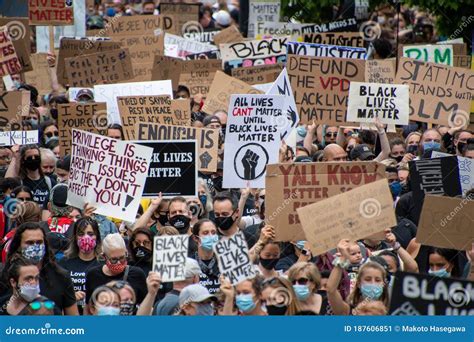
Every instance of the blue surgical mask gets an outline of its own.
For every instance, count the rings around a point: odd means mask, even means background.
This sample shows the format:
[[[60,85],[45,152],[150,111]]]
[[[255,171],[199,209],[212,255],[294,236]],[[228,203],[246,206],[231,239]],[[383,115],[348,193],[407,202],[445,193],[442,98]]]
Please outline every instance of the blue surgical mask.
[[[120,308],[118,308],[110,306],[101,306],[103,307],[98,307],[97,311],[97,315],[100,316],[119,316],[120,314]]]
[[[200,195],[199,198],[200,202],[202,203],[203,207],[205,207],[207,203],[207,195]]]
[[[205,303],[207,304],[201,303],[199,303],[196,308],[196,315],[199,316],[213,316],[214,314],[214,308],[212,304],[210,303]]]
[[[400,182],[399,181],[395,181],[391,183],[390,182],[389,188],[390,186],[390,190],[394,198],[398,197],[400,195],[402,188],[402,186]]]
[[[27,259],[35,263],[39,263],[43,258],[45,254],[45,245],[43,244],[32,244],[34,245],[29,245],[22,250],[22,255]]]
[[[53,137],[45,137],[45,144],[47,144],[51,141],[59,141],[59,138],[55,136],[51,136]]]
[[[301,250],[305,248],[304,247],[306,242],[305,240],[299,240],[301,241],[297,241],[296,246],[297,248]]]
[[[306,136],[307,132],[306,128],[304,126],[300,126],[296,128],[298,135],[303,138]]]
[[[443,268],[435,271],[429,270],[428,272],[430,275],[439,277],[444,278],[451,277],[451,273],[446,270],[446,268]]]
[[[212,251],[213,247],[217,242],[218,241],[218,237],[215,233],[214,235],[209,235],[201,237],[201,246],[204,250],[211,251]]]
[[[378,300],[381,296],[383,292],[383,285],[379,284],[372,284],[364,283],[366,284],[361,284],[361,292],[364,297],[373,300]]]
[[[438,142],[432,141],[428,141],[430,142],[424,142],[423,145],[423,150],[425,151],[430,150],[439,151],[441,147],[441,144]]]
[[[311,294],[309,289],[308,285],[303,285],[297,284],[292,286],[295,292],[297,298],[302,301],[307,300],[310,295]]]
[[[241,312],[246,313],[250,312],[255,309],[256,305],[256,304],[253,300],[253,296],[250,294],[242,294],[236,296],[236,304],[238,308]]]

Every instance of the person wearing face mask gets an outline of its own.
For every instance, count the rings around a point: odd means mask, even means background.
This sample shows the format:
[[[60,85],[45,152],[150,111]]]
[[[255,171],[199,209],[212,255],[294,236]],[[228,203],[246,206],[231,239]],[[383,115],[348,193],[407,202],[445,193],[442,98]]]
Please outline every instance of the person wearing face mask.
[[[326,298],[317,293],[320,287],[320,281],[321,277],[318,269],[313,263],[305,262],[298,262],[291,267],[288,271],[288,280],[292,283],[295,294],[300,306],[300,310],[305,311],[311,311],[319,315],[324,315],[326,314],[325,310],[327,306]]]
[[[220,233],[225,237],[231,237],[239,231],[238,224],[239,211],[237,205],[237,204],[231,194],[227,192],[217,193],[213,200],[214,214],[214,222]],[[245,229],[244,232],[245,235]]]
[[[59,265],[69,272],[71,278],[74,285],[75,294],[80,314],[82,314],[85,306],[86,282],[86,274],[89,269],[99,266],[98,258],[101,250],[101,240],[98,225],[96,221],[88,218],[81,218],[73,224],[71,240],[74,242],[70,243],[68,249],[64,252],[65,258],[60,261]]]
[[[430,154],[426,155],[430,151],[440,151],[441,149],[441,140],[442,138],[440,133],[435,129],[427,129],[422,135],[420,140],[419,153],[420,156],[426,156],[430,157]]]
[[[280,247],[278,243],[270,240],[263,244],[261,249],[258,255],[258,264],[256,270],[265,280],[277,277],[283,275],[283,272],[275,270],[275,267],[279,260],[280,256]]]
[[[142,215],[135,222],[132,228],[133,229],[140,227],[146,227],[150,229],[152,233],[156,234],[160,233],[163,227],[168,223],[169,201],[168,199],[163,199],[160,192],[159,196],[151,200],[148,207]]]
[[[118,290],[114,288],[107,286],[103,285],[94,290],[95,291],[91,294],[91,298],[89,306],[89,312],[91,315],[104,316],[120,316],[120,296]]]
[[[183,197],[175,197],[170,200],[169,206],[168,221],[170,225],[177,229],[180,234],[186,234],[190,235],[190,225],[192,214],[188,207],[186,199]]]
[[[137,304],[141,303],[145,296],[147,287],[145,275],[141,269],[135,266],[128,265],[127,259],[128,255],[125,243],[120,233],[114,233],[106,236],[102,241],[102,255],[105,259],[105,265],[101,265],[90,269],[86,275],[86,302],[88,308],[93,291],[97,288],[114,280],[121,280],[129,282],[137,296]]]
[[[37,265],[40,271],[40,279],[39,281],[41,294],[52,300],[59,311],[67,315],[78,315],[78,309],[76,303],[76,299],[71,279],[64,269],[58,266],[52,253],[44,230],[38,223],[30,222],[22,224],[18,227],[9,247],[5,269],[8,270],[14,257],[20,255],[29,260]],[[1,278],[5,280],[5,275]]]
[[[199,177],[198,180],[198,191],[199,201],[201,202],[203,209],[202,218],[211,218],[210,215],[213,209],[212,202],[212,198],[207,182],[203,178]]]
[[[55,140],[59,140],[59,131],[54,121],[48,120],[43,122],[42,122],[40,126],[41,136],[41,146],[44,147],[50,142]]]
[[[442,137],[442,141],[447,153],[461,155],[461,152],[460,152],[467,140],[473,137],[473,132],[465,128],[465,126],[456,126],[450,128]]]
[[[130,254],[130,265],[140,267],[146,276],[152,269],[152,254],[154,233],[150,229],[146,228],[137,228],[133,230],[128,243],[128,247]]]
[[[292,286],[291,282],[287,278],[280,276],[282,277],[269,278],[262,283],[262,301],[265,307],[266,314],[273,316],[287,315],[290,316],[295,315],[301,311],[300,305]]]
[[[396,160],[398,164],[402,163],[406,163],[412,160],[415,156],[411,153],[407,153],[406,150],[405,144],[402,139],[398,138],[396,138],[390,141],[390,153],[389,158]]]
[[[69,179],[70,168],[71,164],[71,155],[66,155],[60,159],[57,160],[56,165],[56,171],[57,181],[60,183],[67,183]]]
[[[253,278],[244,280],[235,286],[232,286],[228,280],[221,276],[221,291],[224,295],[225,298],[224,303],[224,307],[222,311],[222,315],[233,315],[234,309],[233,305],[234,299],[240,316],[264,316],[268,314],[263,310],[262,295],[262,283],[263,281],[261,277],[257,276]]]
[[[428,264],[429,268],[427,273],[433,276],[440,277],[449,277],[458,278],[462,277],[462,271],[467,261],[464,257],[462,261],[461,260],[460,252],[455,250],[449,249],[436,248],[432,247],[428,252]]]
[[[179,296],[179,304],[180,310],[179,315],[190,316],[213,316],[215,313],[214,306],[214,302],[218,301],[214,295],[210,294],[206,287],[199,284],[193,284],[184,288],[181,292]]]
[[[219,277],[220,275],[216,256],[213,251],[214,245],[218,242],[219,238],[217,234],[217,229],[214,223],[208,219],[201,219],[192,227],[193,236],[193,240],[197,243],[198,249],[192,257],[197,261],[201,270],[199,283],[203,286],[207,288],[212,295],[218,291],[220,286]]]

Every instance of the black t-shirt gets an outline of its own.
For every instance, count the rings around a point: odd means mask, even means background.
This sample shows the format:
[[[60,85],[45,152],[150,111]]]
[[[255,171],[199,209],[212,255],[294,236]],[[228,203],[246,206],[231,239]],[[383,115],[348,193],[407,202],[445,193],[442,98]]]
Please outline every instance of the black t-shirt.
[[[418,225],[419,219],[421,212],[422,203],[416,204],[413,198],[413,193],[411,191],[401,196],[397,203],[396,208],[396,215],[401,217],[406,218],[413,222],[416,225]]]
[[[220,288],[220,282],[219,277],[220,275],[218,267],[217,260],[215,256],[209,260],[200,260],[196,252],[195,258],[198,262],[201,269],[199,284],[207,288],[210,293],[214,294],[218,292]]]
[[[55,302],[57,308],[62,310],[75,304],[76,302],[74,287],[67,271],[58,266],[58,270],[46,265],[43,268],[40,275],[40,294]]]
[[[29,187],[33,194],[33,200],[41,206],[48,202],[50,195],[50,190],[44,176],[38,180],[32,180],[27,177],[23,180],[23,185]],[[53,179],[49,178],[51,181],[51,189],[57,183]]]
[[[88,304],[94,290],[99,287],[106,284],[111,281],[117,280],[123,280],[125,271],[117,275],[113,276],[108,276],[103,273],[102,268],[102,264],[89,270],[86,275],[86,302]],[[129,271],[127,281],[131,286],[134,290],[136,295],[137,301],[137,305],[141,303],[146,295],[147,291],[146,279],[145,275],[141,269],[137,267],[133,266],[129,266]]]

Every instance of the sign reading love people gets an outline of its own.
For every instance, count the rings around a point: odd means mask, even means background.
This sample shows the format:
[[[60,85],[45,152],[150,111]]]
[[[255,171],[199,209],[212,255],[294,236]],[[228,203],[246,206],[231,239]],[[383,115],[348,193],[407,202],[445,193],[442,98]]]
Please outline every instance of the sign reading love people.
[[[102,136],[96,134],[72,129],[72,144],[71,165],[68,189],[67,204],[82,209],[87,203],[97,208],[96,213],[106,216],[111,216],[129,222],[135,222],[150,162],[152,157],[153,149],[145,146]]]

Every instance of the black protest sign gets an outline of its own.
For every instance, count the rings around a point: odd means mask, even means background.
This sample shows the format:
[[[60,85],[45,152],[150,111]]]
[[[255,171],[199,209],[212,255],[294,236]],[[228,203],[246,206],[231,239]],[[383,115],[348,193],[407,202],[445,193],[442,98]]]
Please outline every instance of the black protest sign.
[[[220,50],[212,50],[204,52],[191,54],[186,55],[185,59],[187,60],[206,59],[220,59],[221,53],[220,55]]]
[[[143,141],[137,142],[141,145],[153,148],[153,153],[143,193],[143,197],[157,197],[160,191],[164,197],[186,196],[193,197],[197,196],[197,144],[196,140],[191,140],[173,141],[169,140],[167,141]]]
[[[181,281],[185,279],[185,268],[189,239],[189,235],[175,235],[173,236],[158,236],[154,238],[153,259],[153,272],[160,274],[162,282],[166,282]]]
[[[403,316],[428,315],[432,316],[437,315],[455,316],[474,315],[474,282],[459,279],[447,278],[403,272],[397,272],[392,290],[389,314]]]
[[[221,276],[222,275],[230,281],[233,286],[245,280],[255,276],[255,272],[249,257],[249,251],[243,232],[238,232],[230,238],[221,238],[214,246],[214,253],[216,254],[218,261],[218,265]]]

